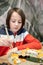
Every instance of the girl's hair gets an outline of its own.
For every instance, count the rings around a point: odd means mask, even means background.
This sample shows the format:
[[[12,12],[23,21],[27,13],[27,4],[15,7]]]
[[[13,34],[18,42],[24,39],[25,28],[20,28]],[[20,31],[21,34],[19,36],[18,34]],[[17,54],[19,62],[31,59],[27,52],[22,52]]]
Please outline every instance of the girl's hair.
[[[22,27],[21,28],[24,26],[25,22],[25,15],[23,11],[21,10],[23,9],[17,8],[11,8],[8,12],[6,20],[6,25],[9,30],[10,28],[10,20],[11,16],[14,11],[18,13],[21,17],[22,19]]]

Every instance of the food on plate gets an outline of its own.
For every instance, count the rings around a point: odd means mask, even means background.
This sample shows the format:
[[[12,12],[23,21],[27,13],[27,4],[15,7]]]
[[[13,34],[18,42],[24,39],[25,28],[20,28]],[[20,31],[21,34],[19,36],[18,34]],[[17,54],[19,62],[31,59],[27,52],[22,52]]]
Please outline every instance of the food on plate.
[[[43,58],[43,54],[42,50],[29,49],[17,50],[17,52],[13,51],[15,50],[13,48],[11,52],[11,49],[9,53],[8,51],[8,59],[11,64],[18,64],[22,62],[25,62],[27,59],[27,61],[38,62],[43,62],[43,60],[40,58]]]

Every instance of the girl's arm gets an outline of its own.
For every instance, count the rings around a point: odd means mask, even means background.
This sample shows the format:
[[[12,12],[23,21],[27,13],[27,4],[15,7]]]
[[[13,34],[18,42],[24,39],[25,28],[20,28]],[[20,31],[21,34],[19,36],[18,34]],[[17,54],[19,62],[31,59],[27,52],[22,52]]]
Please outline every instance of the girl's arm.
[[[28,34],[25,38],[23,44],[24,45],[17,46],[19,50],[27,48],[34,49],[41,49],[42,47],[42,45],[39,40],[33,37],[32,35]],[[25,42],[26,42],[26,43],[25,44]]]

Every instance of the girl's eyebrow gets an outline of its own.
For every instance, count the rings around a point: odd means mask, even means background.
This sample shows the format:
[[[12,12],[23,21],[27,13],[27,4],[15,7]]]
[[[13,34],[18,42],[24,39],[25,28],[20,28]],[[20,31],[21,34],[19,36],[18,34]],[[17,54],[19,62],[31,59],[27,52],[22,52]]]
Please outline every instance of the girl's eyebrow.
[[[10,19],[10,21],[15,21],[17,19]]]

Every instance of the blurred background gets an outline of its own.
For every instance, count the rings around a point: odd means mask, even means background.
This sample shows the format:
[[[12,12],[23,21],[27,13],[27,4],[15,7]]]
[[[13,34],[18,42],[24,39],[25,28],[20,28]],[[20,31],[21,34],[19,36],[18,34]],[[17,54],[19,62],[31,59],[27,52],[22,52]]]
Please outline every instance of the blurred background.
[[[6,22],[6,18],[8,10],[13,7],[18,7],[22,9],[23,9],[24,12],[26,16],[26,22],[24,27],[25,27],[28,32],[38,39],[42,42],[43,42],[43,0],[0,0],[0,27],[3,23],[5,26]]]

